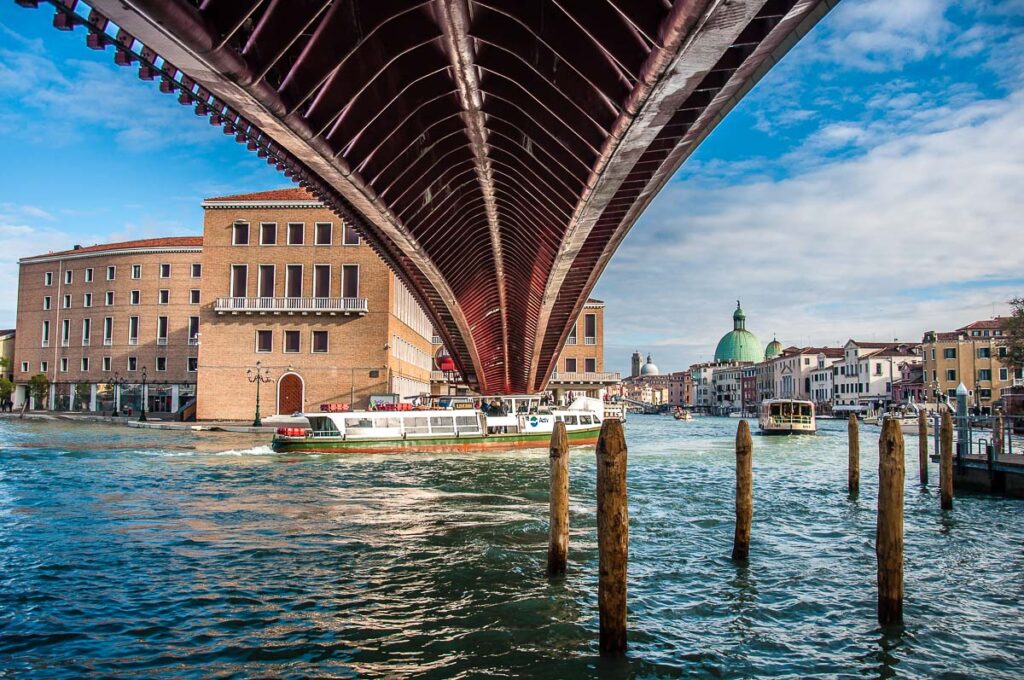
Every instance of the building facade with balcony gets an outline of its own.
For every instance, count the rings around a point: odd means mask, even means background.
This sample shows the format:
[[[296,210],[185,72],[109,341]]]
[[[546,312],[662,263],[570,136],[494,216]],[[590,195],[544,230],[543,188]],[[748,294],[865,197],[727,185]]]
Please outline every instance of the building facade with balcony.
[[[833,374],[833,412],[863,411],[884,408],[892,399],[892,386],[901,376],[901,364],[921,364],[920,346],[906,343],[885,343],[856,341],[851,339],[844,345],[842,358],[835,362]]]
[[[249,384],[244,370],[259,362],[272,378],[261,394],[262,413],[289,414],[296,411],[315,410],[323,403],[342,403],[354,408],[366,408],[373,399],[393,398],[406,399],[430,392],[433,327],[405,286],[361,238],[357,232],[303,189],[290,189],[212,198],[204,201],[202,316],[197,414],[198,419],[245,419],[255,412],[255,388]]]
[[[203,278],[201,237],[171,237],[90,246],[25,258],[20,261],[15,361],[11,368],[16,383],[15,402],[20,406],[29,395],[28,382],[34,374],[44,374],[51,384],[46,404],[32,404],[38,408],[84,411],[140,410],[144,399],[148,411],[172,412],[195,395],[198,364],[198,338],[201,309],[199,294]]]
[[[950,332],[927,331],[923,337],[923,371],[922,380],[930,401],[937,397],[955,399],[956,388],[962,382],[970,392],[969,402],[971,406],[987,412],[998,399],[1004,388],[1024,385],[1024,377],[1020,370],[1015,371],[1005,364],[1008,351],[1003,317],[977,321]]]

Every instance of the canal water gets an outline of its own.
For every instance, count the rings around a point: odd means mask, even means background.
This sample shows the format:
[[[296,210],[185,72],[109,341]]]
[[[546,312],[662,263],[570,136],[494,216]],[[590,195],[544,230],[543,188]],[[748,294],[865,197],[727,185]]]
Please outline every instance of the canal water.
[[[0,675],[63,677],[112,676],[551,677],[934,676],[1019,678],[1024,670],[1024,504],[987,495],[958,498],[953,513],[939,512],[934,466],[931,489],[916,486],[916,438],[907,438],[905,629],[881,630],[875,622],[874,551],[877,430],[862,428],[862,496],[847,499],[845,422],[824,421],[817,437],[754,438],[755,514],[749,567],[731,563],[734,420],[707,418],[682,423],[665,416],[632,416],[628,423],[630,516],[629,655],[611,662],[597,657],[595,465],[593,449],[574,449],[571,460],[571,535],[569,575],[554,582],[544,577],[547,522],[547,451],[474,454],[314,457],[273,455],[263,442],[227,435],[128,430],[111,426],[0,421]]]

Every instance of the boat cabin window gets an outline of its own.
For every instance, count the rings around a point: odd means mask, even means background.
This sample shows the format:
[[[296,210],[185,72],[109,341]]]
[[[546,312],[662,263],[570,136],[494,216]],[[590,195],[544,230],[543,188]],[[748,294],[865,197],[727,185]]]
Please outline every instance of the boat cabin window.
[[[396,416],[389,416],[387,417],[374,417],[374,427],[379,428],[401,428],[401,419]]]
[[[439,434],[454,434],[455,430],[453,417],[449,416],[434,416],[430,418],[430,428],[432,433]]]
[[[563,421],[563,416],[561,415],[555,415],[555,420],[556,422],[560,422]]]
[[[340,432],[331,418],[324,417],[308,417],[314,435],[329,436],[339,436]]]
[[[370,417],[366,416],[361,416],[357,417],[348,417],[344,419],[346,430],[354,428],[372,428],[373,423]]]
[[[568,425],[574,425],[578,424],[577,421],[577,416],[573,415],[565,415],[564,418],[564,422]]]
[[[591,416],[587,415],[580,415],[579,418],[580,424],[582,424],[587,425],[592,424]]]
[[[800,404],[800,414],[805,417],[809,417],[812,415],[811,410],[811,405],[807,404]]]
[[[480,431],[479,421],[475,416],[456,416],[456,425],[459,433],[479,433]]]
[[[408,434],[429,434],[429,430],[428,417],[417,416],[413,417],[404,417],[405,432]]]

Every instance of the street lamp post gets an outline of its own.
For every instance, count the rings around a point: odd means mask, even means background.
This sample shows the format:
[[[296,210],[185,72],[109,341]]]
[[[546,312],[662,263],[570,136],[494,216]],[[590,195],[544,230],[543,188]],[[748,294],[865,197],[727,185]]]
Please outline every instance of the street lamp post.
[[[269,368],[263,369],[260,362],[258,360],[254,368],[247,369],[246,374],[248,381],[256,384],[256,406],[253,427],[262,427],[260,411],[260,385],[263,383],[268,383],[272,381]]]
[[[114,391],[114,402],[112,411],[112,415],[117,416],[119,409],[119,400],[121,388],[127,381],[127,378],[122,376],[117,372],[115,372],[114,376],[108,383]]]
[[[140,399],[141,403],[140,414],[138,421],[141,422],[146,422],[147,418],[146,414],[147,400],[146,388],[147,384],[147,369],[144,365],[141,370],[142,383]]]

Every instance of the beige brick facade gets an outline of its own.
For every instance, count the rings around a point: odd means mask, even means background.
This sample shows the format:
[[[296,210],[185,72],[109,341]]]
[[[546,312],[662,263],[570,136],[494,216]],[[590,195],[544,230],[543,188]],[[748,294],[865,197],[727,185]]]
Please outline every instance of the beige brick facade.
[[[962,382],[970,392],[970,406],[988,410],[1000,397],[1003,389],[1024,383],[1024,376],[1005,365],[1008,338],[1003,328],[1003,319],[996,318],[975,322],[951,332],[928,331],[924,334],[922,348],[923,352],[924,388],[931,399],[937,394],[954,400],[957,387]]]
[[[198,317],[200,305],[191,303],[189,290],[201,288],[201,246],[198,237],[181,237],[96,246],[23,259],[20,264],[18,311],[14,372],[18,404],[28,395],[24,384],[35,374],[44,373],[52,384],[49,408],[111,411],[114,407],[113,379],[123,379],[123,404],[136,410],[140,407],[142,371],[145,367],[150,409],[167,412],[195,390],[197,346],[189,341],[191,317]]]

